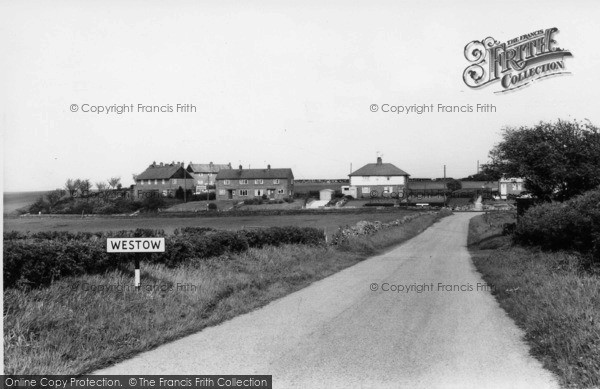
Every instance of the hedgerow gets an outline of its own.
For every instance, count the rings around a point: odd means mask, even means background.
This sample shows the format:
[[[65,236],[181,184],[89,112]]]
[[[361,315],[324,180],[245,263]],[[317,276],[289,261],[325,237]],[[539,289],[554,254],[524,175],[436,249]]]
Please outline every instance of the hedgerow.
[[[591,255],[594,262],[600,263],[600,188],[562,203],[548,203],[532,207],[522,216],[517,224],[513,237],[516,243],[524,245],[535,245],[547,250],[557,250],[561,249],[572,250]]]
[[[37,287],[49,284],[62,277],[78,275],[86,273],[100,273],[113,269],[127,269],[136,257],[142,259],[173,267],[190,259],[215,257],[228,253],[237,253],[245,251],[251,247],[276,246],[283,244],[305,244],[314,245],[321,244],[325,240],[323,231],[315,228],[302,227],[276,227],[247,231],[218,231],[201,227],[188,227],[183,229],[175,235],[166,236],[162,230],[139,229],[132,231],[92,233],[49,232],[33,233],[22,233],[10,232],[4,234],[4,288],[21,287]],[[106,253],[106,240],[113,237],[165,237],[165,252],[148,254],[122,253]]]

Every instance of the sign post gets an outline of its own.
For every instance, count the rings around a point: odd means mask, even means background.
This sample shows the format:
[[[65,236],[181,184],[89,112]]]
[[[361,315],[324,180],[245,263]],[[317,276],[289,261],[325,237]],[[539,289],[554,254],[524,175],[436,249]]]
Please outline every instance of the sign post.
[[[157,238],[146,238],[135,237],[131,238],[107,238],[107,253],[140,253],[165,252],[165,237]],[[141,283],[140,276],[140,261],[139,256],[136,256],[135,261],[135,265],[134,286],[139,288]]]

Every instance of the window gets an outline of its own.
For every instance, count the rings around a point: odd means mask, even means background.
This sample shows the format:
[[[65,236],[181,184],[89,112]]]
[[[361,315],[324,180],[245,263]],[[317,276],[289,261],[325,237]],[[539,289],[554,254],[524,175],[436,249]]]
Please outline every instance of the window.
[[[165,185],[165,179],[162,179],[161,181],[162,185]]]
[[[158,184],[158,180],[156,178],[154,181],[154,185],[157,185]]]
[[[278,189],[277,193],[280,194],[284,194],[285,192],[285,190],[281,188],[282,189]]]
[[[362,187],[362,192],[363,194],[370,193],[370,188],[368,187]]]
[[[388,177],[385,178],[389,181],[390,179],[389,175]]]
[[[230,185],[230,180],[224,180],[223,183],[225,185]]]
[[[219,191],[219,195],[225,195],[226,191],[224,189],[220,189]]]
[[[239,184],[247,184],[248,182],[249,181],[245,179],[243,180],[239,180]]]
[[[273,184],[280,184],[280,180],[278,179],[274,179],[273,182]]]
[[[246,189],[242,189],[238,192],[240,192],[240,196],[247,196],[248,194],[248,190]]]
[[[148,179],[147,182],[148,186],[149,185],[151,184],[151,180]]]
[[[263,180],[261,179],[257,179],[254,181],[255,185],[262,184],[263,184]]]
[[[141,185],[143,186],[144,185],[144,181],[142,180],[140,180]]]
[[[177,184],[177,179],[173,179],[172,182],[173,184]]]
[[[201,185],[205,182],[202,180],[198,180],[198,184]]]
[[[264,190],[262,189],[256,189],[254,193],[255,196],[262,196],[264,194]]]

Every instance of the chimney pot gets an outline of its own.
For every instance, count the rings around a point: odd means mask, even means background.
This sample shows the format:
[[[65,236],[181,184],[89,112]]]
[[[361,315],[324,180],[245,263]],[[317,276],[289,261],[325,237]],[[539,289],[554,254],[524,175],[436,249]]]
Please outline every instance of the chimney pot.
[[[271,165],[269,163],[267,166],[268,171],[269,170],[271,169]]]
[[[382,159],[381,157],[377,157],[377,165],[381,165],[382,163]]]
[[[241,169],[243,168],[241,164],[239,166],[239,170],[243,170]]]

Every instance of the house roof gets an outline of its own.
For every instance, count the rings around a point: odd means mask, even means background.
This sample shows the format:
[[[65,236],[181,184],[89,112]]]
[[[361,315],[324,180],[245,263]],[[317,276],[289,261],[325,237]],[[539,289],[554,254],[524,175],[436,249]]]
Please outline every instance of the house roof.
[[[268,168],[264,169],[227,169],[219,171],[216,178],[218,180],[230,179],[234,180],[241,179],[293,179],[294,177],[291,169],[287,168],[281,168],[275,169]]]
[[[187,178],[194,179],[189,173],[185,171],[184,167],[177,163],[175,164],[169,164],[161,166],[154,164],[150,165],[145,171],[137,176],[136,180],[156,179],[160,179],[183,178]]]
[[[195,173],[217,173],[221,170],[226,169],[232,169],[231,164],[215,164],[211,163],[205,164],[196,164],[190,163],[187,168],[187,171]]]
[[[390,163],[383,163],[381,158],[379,156],[376,163],[372,163],[368,164],[353,172],[348,175],[350,176],[409,176],[409,174]]]

